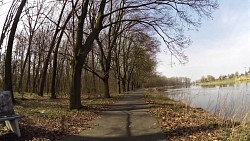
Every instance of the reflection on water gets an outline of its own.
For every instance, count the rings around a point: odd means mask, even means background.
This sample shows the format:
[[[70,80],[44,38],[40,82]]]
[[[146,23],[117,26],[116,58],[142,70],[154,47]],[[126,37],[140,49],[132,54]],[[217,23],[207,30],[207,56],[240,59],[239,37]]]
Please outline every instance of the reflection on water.
[[[169,89],[165,92],[169,94],[169,97],[175,100],[181,101],[188,105],[192,106],[193,107],[199,107],[204,109],[223,118],[237,120],[241,120],[245,119],[249,120],[247,115],[250,107],[250,84],[248,83],[239,83],[241,84],[237,84],[223,85],[210,87],[192,86],[189,88]]]

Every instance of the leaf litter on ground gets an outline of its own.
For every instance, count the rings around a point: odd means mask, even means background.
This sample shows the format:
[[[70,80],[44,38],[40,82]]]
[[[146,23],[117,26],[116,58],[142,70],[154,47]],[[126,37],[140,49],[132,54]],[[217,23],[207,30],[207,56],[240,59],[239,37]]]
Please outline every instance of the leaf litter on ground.
[[[246,141],[250,140],[250,129],[249,124],[227,120],[223,120],[212,114],[211,114],[200,108],[193,108],[181,102],[172,100],[168,98],[166,93],[159,91],[156,89],[147,89],[145,92],[146,103],[150,104],[151,108],[150,107],[150,112],[156,117],[163,131],[166,135],[167,140],[172,141],[201,141],[199,140],[206,141]]]
[[[83,108],[79,110],[69,110],[68,106],[69,104],[69,98],[65,97],[54,99],[52,99],[48,96],[41,97],[34,95],[32,96],[28,95],[24,95],[24,98],[17,94],[16,93],[16,97],[15,113],[19,115],[26,116],[19,121],[22,136],[19,138],[14,134],[7,130],[5,128],[3,123],[0,124],[0,140],[3,141],[56,141],[61,139],[68,135],[78,134],[82,131],[90,128],[89,122],[97,118],[102,110],[107,109],[107,105],[109,105],[113,103],[119,99],[121,95],[113,95],[112,98],[93,98],[89,99],[84,97],[82,101],[83,105]]]

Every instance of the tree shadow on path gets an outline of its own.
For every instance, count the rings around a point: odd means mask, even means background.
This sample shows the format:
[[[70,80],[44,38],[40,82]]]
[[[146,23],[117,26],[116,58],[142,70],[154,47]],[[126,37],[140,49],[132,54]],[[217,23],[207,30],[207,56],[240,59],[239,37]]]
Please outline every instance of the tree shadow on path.
[[[166,139],[166,137],[162,136],[160,139],[159,136],[161,136],[162,133],[153,133],[155,134],[150,134],[134,136],[126,137],[128,136],[114,137],[96,137],[82,136],[78,135],[72,136],[66,140],[69,141],[162,141]]]

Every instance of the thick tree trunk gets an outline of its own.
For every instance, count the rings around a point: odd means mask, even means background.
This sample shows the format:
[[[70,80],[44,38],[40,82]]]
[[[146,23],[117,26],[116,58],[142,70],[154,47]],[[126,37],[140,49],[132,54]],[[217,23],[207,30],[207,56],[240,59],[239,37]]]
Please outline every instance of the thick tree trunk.
[[[120,94],[121,93],[121,81],[120,81],[120,78],[117,79],[117,85],[118,85],[118,92]],[[119,76],[118,76],[119,77]]]
[[[109,76],[105,76],[103,80],[104,84],[104,94],[105,98],[111,98],[110,94],[109,85]]]
[[[116,67],[117,71],[117,78],[118,92],[120,95],[121,91],[121,76],[120,65],[119,60],[115,62],[118,63],[116,65],[117,69]],[[119,59],[119,57],[116,58]]]
[[[134,81],[132,81],[131,89],[133,92],[134,88]]]
[[[127,91],[130,91],[130,80],[128,80],[127,83]]]
[[[82,107],[81,100],[81,84],[82,66],[86,58],[87,57],[79,57],[83,55],[79,53],[81,53],[81,48],[83,48],[82,41],[83,43],[83,31],[84,21],[86,17],[87,13],[89,0],[86,0],[86,1],[82,3],[82,10],[81,15],[78,20],[77,27],[77,31],[76,35],[77,35],[76,39],[76,43],[74,47],[74,57],[72,61],[71,82],[70,102],[70,109],[79,109]]]
[[[101,30],[95,30],[90,34],[86,40],[85,44],[83,45],[82,46],[81,50],[79,54],[75,55],[75,59],[73,61],[72,65],[73,71],[72,69],[71,86],[70,103],[70,109],[80,109],[78,108],[82,107],[81,102],[81,76],[83,64],[84,64],[88,54],[91,50],[92,45],[95,39],[98,35],[100,31]],[[79,41],[80,43],[81,45],[81,41]]]
[[[70,100],[70,109],[78,109],[82,107],[81,102],[81,76],[82,68],[88,54],[91,50],[93,45],[94,40],[97,38],[99,34],[102,29],[103,13],[105,8],[106,2],[106,0],[102,0],[100,6],[99,12],[98,13],[96,25],[92,32],[88,35],[84,44],[82,46],[83,36],[83,26],[87,13],[89,0],[86,0],[84,4],[83,3],[82,13],[80,18],[78,22],[77,36],[74,54],[74,59],[72,65],[73,65],[72,78]]]
[[[82,108],[81,99],[81,79],[82,71],[82,67],[81,63],[77,61],[76,63],[77,64],[72,67],[74,67],[72,71],[72,76],[71,80],[72,79],[71,85],[70,102],[70,109],[78,109]]]
[[[127,92],[126,89],[126,82],[125,78],[121,78],[122,80],[122,90],[123,92]]]

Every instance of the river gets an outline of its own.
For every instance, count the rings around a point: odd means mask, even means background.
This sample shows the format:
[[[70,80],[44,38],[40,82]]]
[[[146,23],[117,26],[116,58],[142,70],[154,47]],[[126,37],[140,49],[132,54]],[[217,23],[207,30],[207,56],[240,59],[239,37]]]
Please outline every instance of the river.
[[[240,84],[235,84],[220,86],[209,87],[193,86],[187,88],[169,89],[165,91],[169,96],[172,99],[179,101],[181,101],[187,105],[191,106],[192,107],[201,108],[214,114],[222,118],[226,119],[230,119],[240,121],[250,121],[250,114],[248,115],[250,107],[250,83],[238,83]]]

